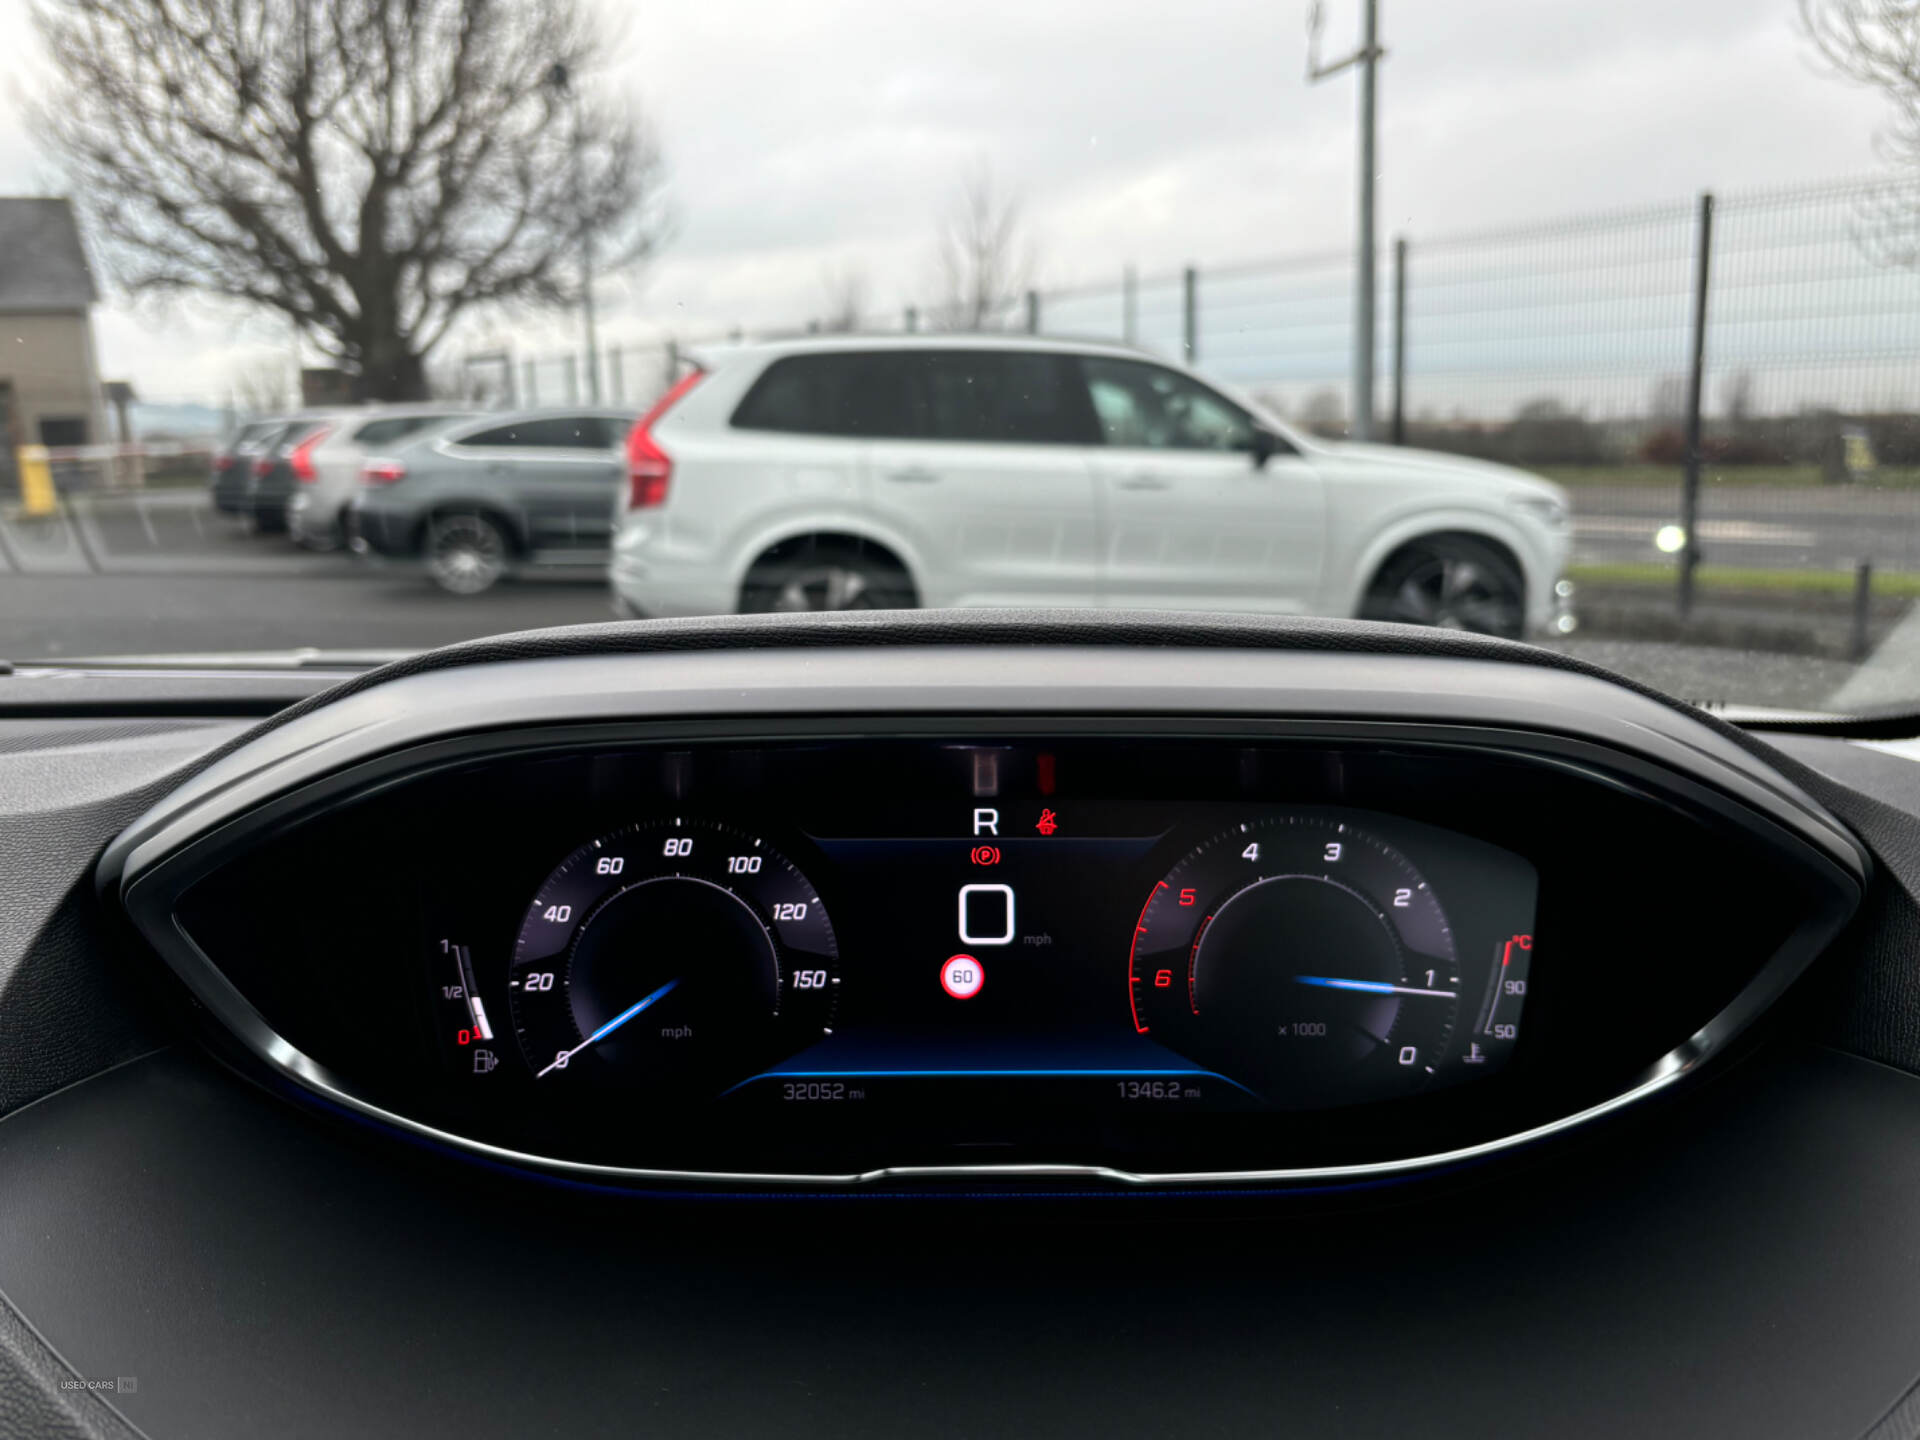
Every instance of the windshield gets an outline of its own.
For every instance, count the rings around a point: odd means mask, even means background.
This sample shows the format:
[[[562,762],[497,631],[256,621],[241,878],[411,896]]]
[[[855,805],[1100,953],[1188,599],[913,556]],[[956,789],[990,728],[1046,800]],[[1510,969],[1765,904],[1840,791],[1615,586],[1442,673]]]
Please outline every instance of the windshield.
[[[605,0],[261,0],[214,8],[154,0],[33,0],[0,17],[0,655],[13,662],[295,650],[395,651],[556,623],[753,611],[995,606],[1259,612],[1445,626],[1563,649],[1699,702],[1844,714],[1920,702],[1920,11],[1863,0],[1558,5],[1322,3],[932,7],[854,0],[819,8],[736,0],[636,11]]]

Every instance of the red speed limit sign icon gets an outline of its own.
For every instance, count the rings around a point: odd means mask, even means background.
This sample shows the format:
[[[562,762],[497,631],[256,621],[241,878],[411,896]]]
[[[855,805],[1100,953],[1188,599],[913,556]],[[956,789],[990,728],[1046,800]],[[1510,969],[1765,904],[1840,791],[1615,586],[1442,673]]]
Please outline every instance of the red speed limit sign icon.
[[[978,993],[984,983],[984,973],[979,961],[970,954],[955,954],[944,964],[941,974],[941,983],[946,993],[957,999],[967,999]]]

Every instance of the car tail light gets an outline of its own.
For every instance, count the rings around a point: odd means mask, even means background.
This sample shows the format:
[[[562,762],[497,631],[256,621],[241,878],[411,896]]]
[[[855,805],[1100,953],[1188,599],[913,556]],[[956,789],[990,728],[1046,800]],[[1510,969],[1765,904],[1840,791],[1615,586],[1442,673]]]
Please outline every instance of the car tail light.
[[[377,485],[397,483],[406,477],[407,468],[402,461],[391,459],[375,459],[365,462],[361,472],[361,479],[364,484]]]
[[[216,472],[223,472],[231,469],[236,462],[236,457],[229,453],[221,453],[214,456],[213,467]]]
[[[270,453],[258,457],[252,462],[251,471],[255,478],[265,478],[273,468],[274,461]]]
[[[627,438],[629,477],[629,510],[657,507],[665,503],[673,472],[673,462],[651,434],[652,428],[704,377],[705,371],[695,368],[673,385],[650,410],[635,423]]]
[[[296,480],[304,485],[312,483],[318,478],[312,457],[312,450],[332,433],[332,426],[323,426],[314,431],[298,443],[289,454],[289,463]]]

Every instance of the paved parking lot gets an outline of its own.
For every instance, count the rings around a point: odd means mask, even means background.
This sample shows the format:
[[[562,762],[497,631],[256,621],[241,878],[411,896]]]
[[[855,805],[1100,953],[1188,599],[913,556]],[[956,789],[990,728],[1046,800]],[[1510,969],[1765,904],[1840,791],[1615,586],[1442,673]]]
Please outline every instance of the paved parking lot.
[[[105,496],[81,495],[70,498],[57,516],[37,518],[0,514],[0,572],[30,575],[131,574],[275,575],[351,573],[346,557],[308,555],[280,538],[247,535],[236,520],[213,510],[203,490],[196,488]]]
[[[442,595],[411,567],[379,567],[343,553],[309,554],[283,537],[249,535],[235,519],[213,512],[203,491],[196,489],[103,497],[78,496],[61,516],[40,520],[0,515],[0,656],[15,658],[297,648],[418,648],[516,629],[611,619],[604,577],[597,572],[565,572],[504,584],[486,595],[463,599]]]

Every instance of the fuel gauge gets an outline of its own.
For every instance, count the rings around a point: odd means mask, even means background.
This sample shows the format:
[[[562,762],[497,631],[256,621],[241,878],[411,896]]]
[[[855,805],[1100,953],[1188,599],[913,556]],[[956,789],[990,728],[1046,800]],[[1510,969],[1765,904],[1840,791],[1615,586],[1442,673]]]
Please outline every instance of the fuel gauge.
[[[444,1044],[450,1041],[457,1068],[478,1075],[490,1074],[499,1064],[493,1025],[477,985],[469,947],[444,938],[439,943],[440,1004],[437,1011]]]

